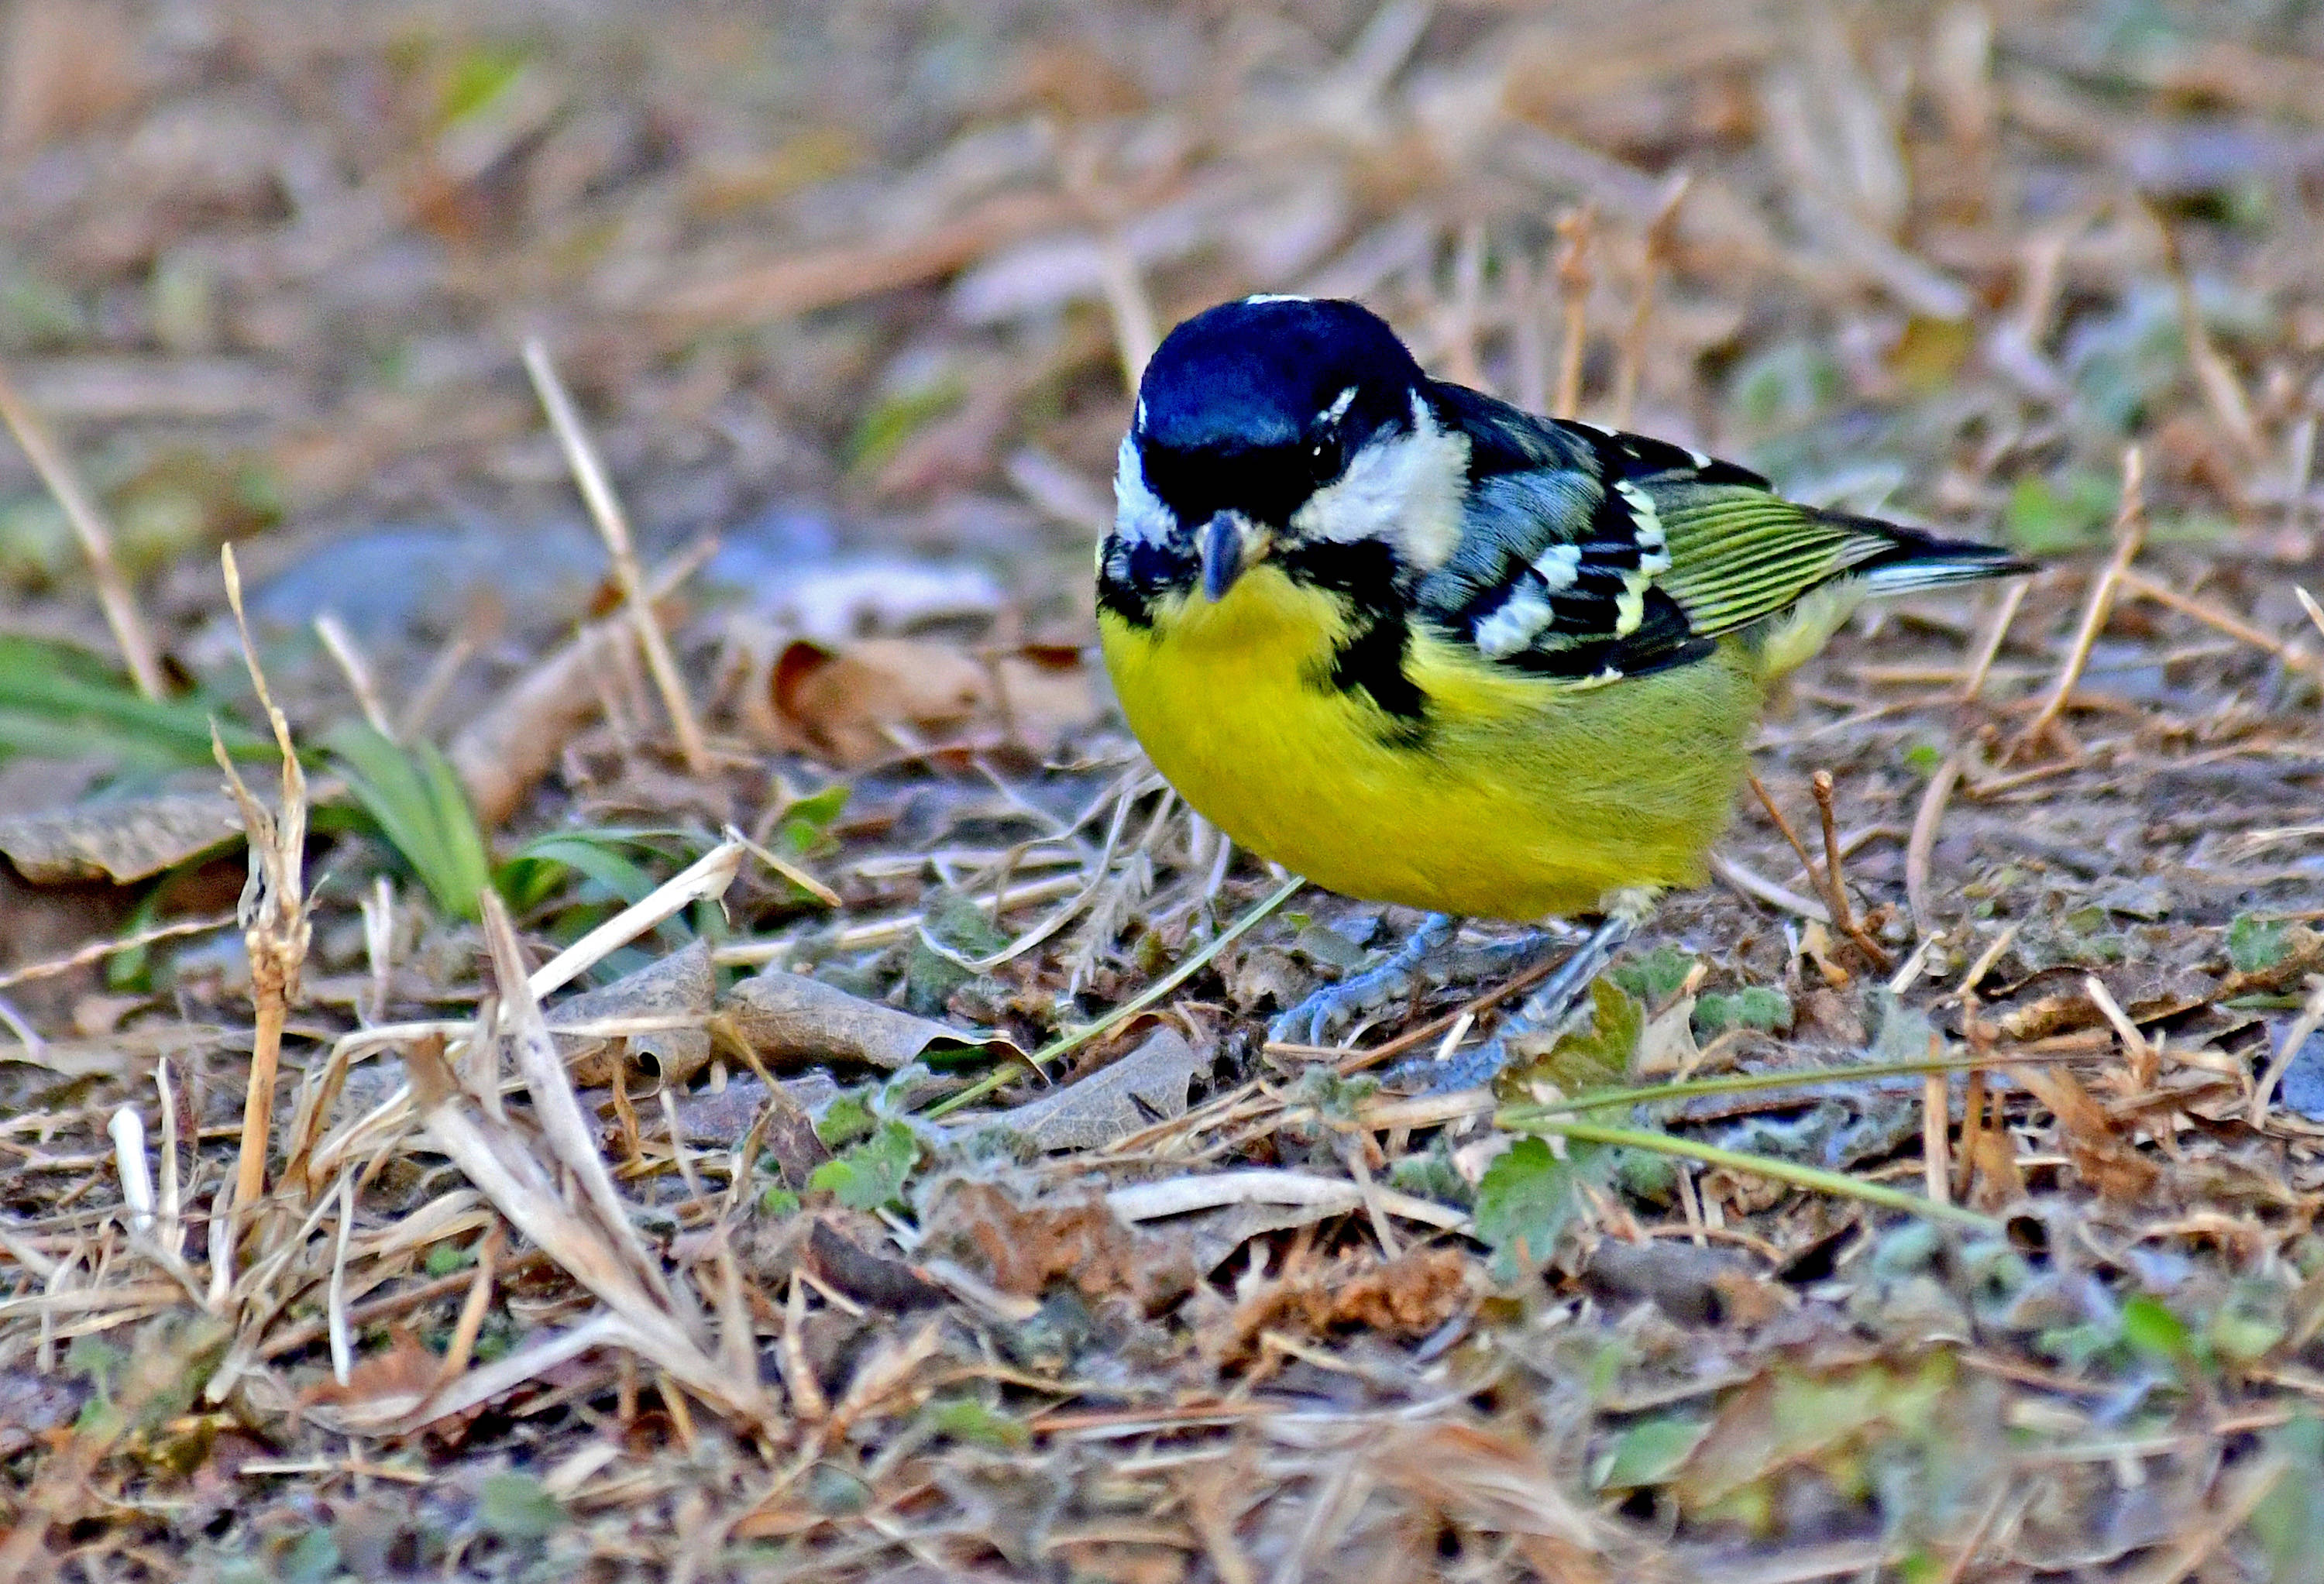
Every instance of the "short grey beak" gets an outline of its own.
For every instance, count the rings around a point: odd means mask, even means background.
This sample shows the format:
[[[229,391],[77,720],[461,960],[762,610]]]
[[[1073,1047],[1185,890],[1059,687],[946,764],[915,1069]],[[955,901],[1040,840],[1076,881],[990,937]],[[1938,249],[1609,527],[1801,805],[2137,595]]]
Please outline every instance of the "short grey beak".
[[[1206,598],[1214,603],[1222,598],[1244,569],[1243,533],[1233,515],[1222,511],[1206,522],[1196,535],[1202,576],[1202,586]]]

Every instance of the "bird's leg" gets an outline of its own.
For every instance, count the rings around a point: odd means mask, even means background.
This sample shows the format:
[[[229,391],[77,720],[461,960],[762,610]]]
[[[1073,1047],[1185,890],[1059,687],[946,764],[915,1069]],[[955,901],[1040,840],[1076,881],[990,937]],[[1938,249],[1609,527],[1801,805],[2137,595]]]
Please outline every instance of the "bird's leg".
[[[1652,893],[1622,892],[1609,900],[1603,921],[1486,1044],[1443,1061],[1425,1060],[1405,1064],[1391,1075],[1391,1082],[1436,1092],[1470,1088],[1489,1083],[1508,1060],[1510,1040],[1541,1031],[1556,1033],[1574,1010],[1591,982],[1607,967],[1619,948],[1652,914],[1655,899]]]
[[[1425,961],[1452,939],[1459,921],[1448,914],[1427,914],[1406,943],[1379,965],[1319,989],[1271,1022],[1268,1037],[1277,1044],[1325,1044],[1333,1029],[1359,1014],[1377,1010],[1409,995]]]

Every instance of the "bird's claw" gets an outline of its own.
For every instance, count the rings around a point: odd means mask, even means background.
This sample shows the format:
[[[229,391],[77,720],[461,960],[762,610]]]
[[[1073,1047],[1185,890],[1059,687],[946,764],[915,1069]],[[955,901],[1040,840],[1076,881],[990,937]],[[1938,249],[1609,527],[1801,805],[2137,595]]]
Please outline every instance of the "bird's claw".
[[[1268,1040],[1277,1045],[1324,1045],[1334,1031],[1361,1014],[1374,1013],[1409,995],[1418,981],[1424,963],[1450,936],[1455,922],[1444,915],[1429,915],[1399,949],[1376,966],[1319,989],[1276,1018],[1269,1025]]]
[[[1558,1032],[1580,1004],[1587,988],[1607,966],[1640,920],[1620,913],[1609,915],[1592,935],[1578,945],[1545,984],[1483,1045],[1441,1059],[1414,1058],[1391,1070],[1386,1081],[1392,1088],[1434,1094],[1490,1084],[1508,1060],[1511,1041],[1532,1034]]]

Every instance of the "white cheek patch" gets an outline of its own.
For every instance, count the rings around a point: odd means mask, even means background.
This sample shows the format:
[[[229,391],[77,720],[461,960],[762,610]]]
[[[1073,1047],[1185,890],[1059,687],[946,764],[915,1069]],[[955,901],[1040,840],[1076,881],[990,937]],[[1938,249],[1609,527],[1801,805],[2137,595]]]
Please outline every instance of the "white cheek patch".
[[[1117,502],[1115,538],[1128,544],[1154,545],[1166,542],[1179,530],[1176,516],[1148,484],[1134,437],[1125,436],[1119,449],[1115,489]]]
[[[1465,436],[1439,427],[1416,391],[1413,398],[1412,428],[1408,433],[1377,437],[1360,448],[1339,480],[1319,490],[1293,514],[1287,525],[1294,538],[1344,543],[1379,539],[1394,546],[1406,565],[1422,575],[1443,567],[1461,540],[1470,443]]]

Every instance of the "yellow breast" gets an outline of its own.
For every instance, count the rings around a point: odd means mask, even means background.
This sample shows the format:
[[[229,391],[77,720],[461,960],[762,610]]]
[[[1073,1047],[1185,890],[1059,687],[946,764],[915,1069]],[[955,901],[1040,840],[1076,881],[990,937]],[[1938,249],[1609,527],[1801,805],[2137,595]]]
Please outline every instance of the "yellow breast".
[[[1422,731],[1406,731],[1366,695],[1332,684],[1333,653],[1350,630],[1345,602],[1261,564],[1238,580],[1221,601],[1170,595],[1144,629],[1102,612],[1102,646],[1128,720],[1163,774],[1194,807],[1242,845],[1340,893],[1453,914],[1526,919],[1590,910],[1617,889],[1700,884],[1706,852],[1728,818],[1762,692],[1750,656],[1731,641],[1706,660],[1595,687],[1541,678],[1493,664],[1454,642],[1416,631],[1406,670],[1426,701]]]

